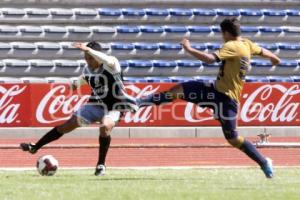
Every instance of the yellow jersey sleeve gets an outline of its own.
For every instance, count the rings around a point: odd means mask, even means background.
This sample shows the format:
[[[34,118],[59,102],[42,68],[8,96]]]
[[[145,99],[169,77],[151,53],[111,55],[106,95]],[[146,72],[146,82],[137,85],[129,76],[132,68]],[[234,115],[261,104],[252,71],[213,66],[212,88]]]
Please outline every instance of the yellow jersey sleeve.
[[[255,43],[249,40],[248,41],[248,42],[250,46],[251,55],[261,55],[262,53],[262,48]]]
[[[227,43],[225,43],[222,48],[218,50],[215,53],[214,51],[215,58],[216,56],[217,61],[221,61],[229,59],[233,57],[236,57],[237,55],[237,54],[234,48],[231,44]]]

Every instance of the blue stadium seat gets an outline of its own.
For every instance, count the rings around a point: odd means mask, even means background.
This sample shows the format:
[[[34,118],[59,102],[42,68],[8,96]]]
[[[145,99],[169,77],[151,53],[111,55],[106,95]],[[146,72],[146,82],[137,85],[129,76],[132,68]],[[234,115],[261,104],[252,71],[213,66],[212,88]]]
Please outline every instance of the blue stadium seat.
[[[126,17],[140,17],[145,16],[146,13],[145,12],[143,9],[131,8],[123,8],[122,10],[121,8],[122,14]]]
[[[171,16],[184,16],[191,17],[193,14],[192,10],[185,8],[172,8],[168,9],[168,10]]]
[[[286,16],[286,12],[285,10],[275,9],[263,9],[262,11],[265,16],[279,16],[283,17]]]
[[[270,82],[293,82],[293,79],[291,77],[287,76],[269,76],[266,78],[268,78]]]
[[[98,14],[101,16],[111,16],[118,17],[122,15],[122,11],[120,9],[116,8],[98,8]]]
[[[111,49],[114,50],[133,50],[135,48],[133,44],[129,43],[111,43]]]
[[[144,33],[163,33],[164,31],[163,27],[159,26],[141,26],[139,27],[141,32]]]
[[[140,68],[151,68],[153,65],[151,61],[147,60],[127,60],[128,65],[129,67]]]
[[[192,77],[178,76],[173,76],[168,78],[172,81],[170,82],[178,82],[182,83],[183,82],[187,82],[193,80]]]
[[[236,17],[240,15],[239,11],[235,9],[230,9],[222,8],[220,9],[215,9],[217,15],[220,16],[231,17],[236,16]]]
[[[182,46],[180,44],[176,43],[159,43],[159,48],[163,50],[181,50],[182,48]]]
[[[195,67],[197,68],[202,67],[202,63],[201,61],[193,60],[176,60],[177,66],[182,67]]]
[[[257,43],[259,46],[272,51],[276,51],[278,48],[277,44],[275,43]]]
[[[118,33],[131,33],[135,34],[140,32],[139,28],[136,26],[117,26],[116,28]]]
[[[26,14],[28,18],[45,18],[49,17],[50,13],[51,12],[47,9],[37,8],[26,8],[24,9]]]
[[[287,18],[287,22],[293,23],[297,23],[299,20],[300,14],[300,10],[291,9],[287,9],[289,10],[286,10]]]
[[[148,81],[144,78],[146,77],[129,77],[125,76],[127,77],[123,77],[124,82],[133,83],[145,83]]]
[[[300,15],[300,10],[290,9],[286,10],[285,11],[289,18],[291,16],[299,17]]]
[[[246,76],[245,81],[248,82],[269,82],[269,79],[267,77],[263,76]]]
[[[248,16],[246,17],[252,16],[256,16],[260,17],[263,16],[263,12],[261,10],[257,9],[239,9],[240,15],[243,16]]]
[[[272,67],[272,63],[266,60],[259,60],[253,59],[251,62],[252,67]]]
[[[211,9],[196,8],[192,9],[192,11],[195,16],[199,16],[203,17],[207,16],[214,17],[216,16],[216,11],[212,9]]]
[[[146,7],[145,12],[147,15],[153,17],[151,16],[158,17],[167,17],[169,15],[169,11],[167,9],[159,8],[147,8]]]
[[[189,30],[184,26],[176,26],[172,25],[172,26],[167,25],[165,26],[164,27],[164,31],[168,33],[185,33]]]
[[[207,49],[207,46],[205,44],[201,43],[192,43],[191,46],[196,49],[199,50],[203,51]]]
[[[273,22],[278,23],[282,22],[285,18],[286,16],[286,12],[285,10],[275,9],[264,9],[262,10],[265,18],[264,21],[267,22]]]
[[[152,63],[154,67],[164,68],[167,67],[176,67],[177,65],[178,64],[174,61],[168,60],[152,60]]]
[[[300,82],[300,76],[291,76],[291,78],[293,81],[294,82]]]
[[[206,36],[212,32],[212,29],[210,27],[204,26],[187,26],[188,31],[192,34],[191,35],[192,37],[194,33],[196,36],[200,36],[201,37]]]
[[[276,37],[282,33],[283,32],[283,28],[279,27],[270,27],[264,26],[266,27],[259,27],[259,31],[262,33],[261,37]]]
[[[211,26],[211,29],[214,35],[220,37],[221,35],[221,30],[219,26]]]
[[[280,27],[259,27],[259,30],[264,33],[271,33],[269,32],[274,33],[280,33],[284,30]]]
[[[290,68],[294,68],[298,67],[298,62],[294,60],[281,60],[280,64],[276,67],[281,67],[288,68],[286,67]]]
[[[298,43],[277,43],[278,47],[280,51],[280,56],[284,57],[293,58],[293,57],[298,58],[299,56],[300,48],[300,44]]]
[[[241,28],[241,32],[244,34],[250,33],[254,33],[255,34],[259,32],[259,28],[255,26],[242,26]]]
[[[74,14],[72,10],[71,9],[59,8],[52,8],[50,9],[49,10],[51,15],[53,19],[66,19],[66,20],[71,18],[71,16],[72,18]]]
[[[134,48],[138,50],[157,50],[159,49],[159,45],[155,43],[134,43]]]
[[[212,68],[210,67],[215,68],[219,68],[221,64],[217,62],[211,63],[210,64],[203,62],[202,65],[204,66],[204,70],[206,68]]]
[[[25,11],[23,9],[13,8],[1,8],[0,11],[2,13],[3,17],[8,18],[21,18],[25,16]]]
[[[168,82],[172,82],[172,80],[167,77],[147,77],[144,79],[148,80],[146,81],[150,83],[153,82],[163,83]]]
[[[122,60],[120,61],[119,61],[121,68],[124,69],[128,67],[128,62],[126,60]]]
[[[221,44],[217,43],[207,43],[205,44],[208,50],[217,50],[221,48]]]

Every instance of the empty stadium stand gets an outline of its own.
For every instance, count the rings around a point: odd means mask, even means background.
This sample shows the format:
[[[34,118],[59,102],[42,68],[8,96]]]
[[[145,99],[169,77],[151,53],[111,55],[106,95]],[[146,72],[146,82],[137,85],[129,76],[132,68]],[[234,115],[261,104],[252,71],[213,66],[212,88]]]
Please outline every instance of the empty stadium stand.
[[[74,41],[87,41],[95,40],[101,43],[104,52],[115,56],[119,58],[127,82],[183,82],[189,80],[213,81],[220,64],[206,64],[198,61],[184,51],[180,44],[180,40],[184,37],[190,38],[194,48],[208,52],[213,52],[220,48],[222,44],[221,32],[218,23],[226,17],[236,16],[242,21],[242,32],[244,36],[255,41],[261,46],[270,50],[282,58],[282,63],[275,68],[268,61],[255,57],[251,63],[252,67],[249,71],[246,81],[251,82],[299,82],[300,72],[300,42],[300,10],[291,3],[277,3],[277,7],[271,8],[267,6],[257,8],[253,0],[243,5],[233,1],[226,8],[221,1],[214,1],[207,3],[192,0],[190,4],[173,0],[161,6],[156,3],[151,6],[147,2],[143,8],[138,2],[125,1],[122,5],[112,1],[104,1],[103,6],[96,6],[94,1],[81,2],[77,1],[72,4],[60,0],[55,8],[46,6],[48,1],[32,3],[30,0],[14,1],[10,6],[3,2],[0,11],[0,82],[57,82],[66,83],[74,80],[74,77],[78,76],[85,65],[83,58],[83,53],[71,46]]]

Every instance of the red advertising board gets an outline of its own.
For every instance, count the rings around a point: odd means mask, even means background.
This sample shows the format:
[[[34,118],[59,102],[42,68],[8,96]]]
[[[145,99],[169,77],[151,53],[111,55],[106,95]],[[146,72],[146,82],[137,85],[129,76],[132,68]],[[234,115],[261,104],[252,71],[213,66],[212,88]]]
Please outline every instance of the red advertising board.
[[[79,91],[72,92],[67,85],[59,84],[0,84],[0,126],[5,127],[25,127],[32,126],[36,127],[49,126],[54,126],[61,123],[69,118],[75,110],[87,101],[90,91],[87,85]],[[238,121],[240,126],[293,126],[300,125],[300,84],[296,83],[274,83],[270,84],[262,83],[246,83],[241,98],[240,112]],[[145,107],[141,108],[135,113],[125,113],[118,126],[215,126],[219,123],[212,118],[212,110],[198,107],[190,103],[179,100],[172,103],[159,106]],[[126,85],[128,93],[135,97],[139,97],[166,90],[174,85],[174,83],[141,83]]]

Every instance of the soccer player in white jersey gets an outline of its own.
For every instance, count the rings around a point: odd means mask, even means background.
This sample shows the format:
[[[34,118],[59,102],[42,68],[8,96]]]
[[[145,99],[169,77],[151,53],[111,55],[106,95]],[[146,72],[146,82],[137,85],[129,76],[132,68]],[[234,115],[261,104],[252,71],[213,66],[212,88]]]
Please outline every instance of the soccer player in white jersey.
[[[92,90],[92,93],[88,102],[73,114],[69,120],[60,125],[55,127],[43,136],[36,144],[30,143],[21,143],[20,146],[23,151],[27,151],[33,154],[37,152],[40,148],[49,143],[58,139],[65,134],[70,132],[75,129],[82,126],[91,124],[95,122],[99,122],[100,126],[99,145],[100,143],[98,161],[96,166],[95,175],[97,176],[105,174],[105,161],[111,140],[110,134],[113,128],[119,120],[122,112],[129,111],[136,111],[138,108],[135,103],[135,99],[126,93],[122,80],[122,71],[118,60],[116,57],[107,55],[101,52],[102,49],[100,44],[96,42],[89,42],[88,44],[82,43],[75,43],[74,46],[84,52],[85,59],[87,63],[87,67],[85,67],[81,76],[79,77],[78,84],[73,86],[74,89],[79,87],[84,84],[88,84]]]

